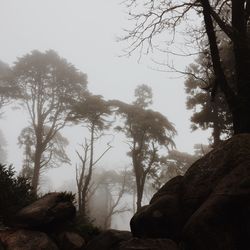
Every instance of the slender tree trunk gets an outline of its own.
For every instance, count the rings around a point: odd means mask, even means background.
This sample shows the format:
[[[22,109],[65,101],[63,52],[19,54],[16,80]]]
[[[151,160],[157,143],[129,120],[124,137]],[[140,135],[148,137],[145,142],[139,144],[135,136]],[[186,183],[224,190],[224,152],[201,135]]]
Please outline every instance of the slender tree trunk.
[[[245,14],[246,2],[245,0],[232,0],[232,24],[234,32],[234,40],[233,42],[235,62],[236,76],[237,87],[238,101],[233,113],[234,134],[243,133],[250,133],[250,70],[250,41],[248,31],[247,29],[249,24]]]
[[[141,205],[143,196],[143,188],[140,184],[137,188],[137,202],[136,203],[137,207],[137,211],[139,211],[141,209]]]
[[[136,186],[134,186],[133,189],[133,214],[135,214],[136,210]]]
[[[43,142],[43,131],[41,123],[39,122],[37,127],[35,131],[36,135],[36,145],[34,159],[34,167],[32,179],[32,185],[33,193],[36,194],[37,194],[39,182],[41,166],[41,160],[44,149]]]
[[[136,184],[136,192],[137,196],[136,203],[136,211],[137,211],[141,208],[141,204],[143,195],[143,188],[141,184],[142,182],[142,171],[141,167],[137,162],[136,157],[137,156],[133,155],[133,164],[135,176]]]
[[[94,154],[94,139],[95,125],[93,124],[91,128],[91,133],[90,150],[90,156],[89,169],[88,174],[85,181],[84,186],[82,190],[81,199],[82,197],[82,207],[81,211],[78,211],[84,216],[86,216],[86,198],[88,191],[90,182],[92,177],[93,166],[94,158],[93,160]]]
[[[79,186],[78,189],[78,210],[79,212],[82,211],[82,198],[81,193],[82,195],[81,191],[82,187]]]
[[[34,167],[32,179],[32,190],[34,194],[37,194],[39,182],[40,172],[40,166],[42,154],[41,149],[38,147],[37,146],[35,153]]]

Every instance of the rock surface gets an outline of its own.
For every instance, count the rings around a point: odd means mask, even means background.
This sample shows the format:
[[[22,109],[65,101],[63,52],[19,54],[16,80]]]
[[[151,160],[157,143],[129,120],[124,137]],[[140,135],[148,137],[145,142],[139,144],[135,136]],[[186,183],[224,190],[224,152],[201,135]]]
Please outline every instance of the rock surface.
[[[30,205],[20,210],[13,220],[12,225],[12,229],[1,227],[0,232],[0,250],[44,250],[83,250],[85,246],[84,239],[79,235],[71,231],[65,231],[65,228],[71,227],[75,216],[75,208],[73,203],[71,194],[63,193],[49,193]]]
[[[58,245],[60,249],[61,250],[80,250],[85,248],[85,242],[83,238],[78,234],[74,232],[62,232],[58,235],[57,239]]]
[[[31,231],[22,229],[20,230],[14,230],[0,231],[0,239],[4,247],[4,249],[9,250],[35,250],[33,249],[40,250],[58,250],[58,248],[54,242],[44,233],[43,232]]]
[[[107,230],[96,237],[91,241],[88,244],[86,248],[86,250],[110,250],[117,249],[117,248],[121,242],[129,240],[132,236],[130,232],[126,231],[111,230]]]
[[[180,237],[181,228],[182,224],[182,208],[180,202],[180,197],[182,182],[183,177],[179,176],[174,178],[164,185],[153,197],[150,202],[150,205],[142,207],[142,208],[139,212],[135,214],[130,223],[132,232],[134,237],[147,238],[170,238],[177,241]]]
[[[133,238],[129,240],[122,242],[117,250],[177,250],[179,249],[175,242],[171,241],[173,240],[165,239],[145,239]]]
[[[50,193],[28,206],[19,211],[15,217],[16,224],[20,227],[27,228],[36,228],[34,229],[48,227],[57,223],[64,222],[71,219],[75,216],[76,210],[73,204],[69,201],[65,199],[62,193],[58,193]]]
[[[243,134],[235,136],[221,145],[193,164],[183,178],[179,177],[174,178],[160,189],[152,199],[149,205],[145,207],[134,216],[131,221],[131,229],[134,236],[145,238],[169,238],[181,243],[185,250],[229,250],[234,249],[241,250],[250,249],[250,172],[250,134]]]

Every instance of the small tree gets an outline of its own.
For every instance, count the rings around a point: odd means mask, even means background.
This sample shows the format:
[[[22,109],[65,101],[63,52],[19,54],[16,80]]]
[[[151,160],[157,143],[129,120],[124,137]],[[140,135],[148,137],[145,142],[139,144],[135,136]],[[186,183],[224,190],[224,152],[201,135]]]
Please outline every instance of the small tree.
[[[119,101],[112,101],[111,104],[117,107],[116,112],[122,117],[123,121],[120,126],[116,126],[116,130],[124,133],[128,139],[127,143],[129,146],[129,150],[128,154],[131,158],[136,181],[137,203],[137,210],[141,209],[141,206],[146,178],[150,176],[154,169],[159,167],[161,161],[160,150],[163,148],[168,149],[169,146],[174,146],[173,137],[176,133],[175,129],[168,119],[158,112],[146,108],[148,102],[141,95],[136,97],[134,104],[126,104]],[[144,90],[144,86],[139,86],[138,88],[143,88]],[[139,93],[138,89],[135,92]]]
[[[7,167],[6,165],[0,165],[0,189],[2,190],[0,193],[0,222],[4,222],[8,224],[13,217],[16,212],[23,207],[29,204],[37,198],[33,195],[31,186],[29,182],[26,178],[20,177],[21,176],[16,177],[12,166]]]
[[[191,124],[192,131],[200,128],[204,130],[210,128],[212,129],[211,144],[215,147],[224,139],[229,137],[233,133],[232,122],[232,117],[223,94],[219,89],[216,96],[211,101],[211,94],[215,79],[212,67],[211,57],[210,56],[207,49],[204,48],[202,53],[198,57],[188,68],[187,74],[187,78],[185,82],[185,88],[187,95],[187,108],[193,111],[191,118],[192,126]],[[220,53],[222,54],[224,68],[228,68],[226,70],[228,81],[230,80],[230,85],[233,86],[235,81],[235,73],[232,66],[233,62],[232,49],[231,47],[226,47],[225,38],[221,37]]]
[[[76,167],[76,178],[78,193],[79,212],[84,216],[86,215],[86,206],[89,189],[93,172],[93,168],[101,159],[111,148],[109,144],[102,154],[96,158],[94,156],[94,148],[95,142],[103,136],[103,131],[109,128],[110,123],[105,118],[110,115],[111,112],[108,104],[103,100],[101,96],[90,95],[86,95],[82,101],[72,103],[70,117],[69,115],[69,120],[77,124],[82,124],[87,127],[90,134],[90,138],[88,141],[85,137],[85,144],[83,144],[81,152],[77,151],[78,156],[80,161],[80,167]]]
[[[42,167],[43,156],[48,148],[50,142],[58,132],[61,129],[65,126],[69,112],[69,101],[73,99],[78,99],[83,96],[86,91],[86,87],[87,83],[86,79],[86,75],[80,72],[72,65],[62,58],[55,52],[50,50],[43,53],[38,51],[34,51],[18,59],[12,70],[12,82],[19,87],[20,94],[19,98],[23,107],[28,113],[31,125],[34,132],[35,140],[34,165],[32,179],[32,186],[36,194],[39,182],[40,171]]]

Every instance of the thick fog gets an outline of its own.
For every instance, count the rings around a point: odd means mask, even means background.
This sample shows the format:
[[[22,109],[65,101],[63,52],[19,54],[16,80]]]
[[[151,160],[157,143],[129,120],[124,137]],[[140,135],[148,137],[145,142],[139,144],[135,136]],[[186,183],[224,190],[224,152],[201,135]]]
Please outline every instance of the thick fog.
[[[126,42],[117,41],[123,36],[123,29],[131,25],[128,21],[125,7],[117,0],[93,0],[89,1],[77,0],[72,1],[66,0],[0,0],[0,25],[1,35],[0,60],[12,66],[17,59],[33,50],[45,51],[51,49],[55,50],[61,57],[65,58],[83,73],[87,74],[88,82],[88,88],[94,95],[102,95],[105,100],[117,99],[130,104],[134,98],[134,91],[137,85],[146,84],[152,88],[153,96],[153,102],[152,109],[160,112],[173,123],[178,134],[173,138],[178,150],[184,152],[192,153],[194,144],[208,144],[208,133],[203,131],[191,132],[190,125],[191,112],[186,109],[186,96],[184,86],[184,77],[178,74],[174,74],[157,70],[158,66],[154,63],[150,54],[140,56],[138,51],[131,56],[124,56],[124,50],[127,46]],[[75,151],[84,140],[86,129],[80,126],[66,126],[61,133],[70,141],[66,150],[72,164],[65,164],[58,168],[49,170],[41,176],[41,186],[44,192],[67,188],[74,191],[75,166],[78,161]],[[23,109],[19,108],[14,104],[4,108],[1,118],[0,128],[7,143],[7,164],[13,164],[17,171],[21,169],[23,157],[23,151],[17,144],[17,139],[22,129],[28,125],[29,118]],[[101,155],[109,142],[113,146],[98,163],[95,167],[108,170],[113,169],[131,169],[131,160],[127,154],[128,147],[125,143],[126,139],[123,135],[108,131],[106,136],[96,145],[96,155]],[[172,57],[174,64],[180,69],[184,69],[193,61],[193,57],[182,58]],[[127,229],[127,225],[121,226],[125,219],[120,218],[113,226]],[[125,203],[130,201],[131,197],[127,197]]]

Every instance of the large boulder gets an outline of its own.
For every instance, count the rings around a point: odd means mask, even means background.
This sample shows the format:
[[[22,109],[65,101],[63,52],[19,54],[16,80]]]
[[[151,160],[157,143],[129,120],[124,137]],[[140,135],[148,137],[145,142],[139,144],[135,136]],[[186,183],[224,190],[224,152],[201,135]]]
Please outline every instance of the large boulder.
[[[129,240],[132,236],[130,232],[126,231],[112,230],[112,229],[104,232],[99,235],[91,240],[87,245],[86,250],[112,250],[117,249],[117,248],[121,242]]]
[[[209,169],[213,178],[204,178],[204,174],[200,177],[205,183],[202,188],[203,192],[199,194],[189,187],[184,191],[183,200],[184,205],[189,203],[189,210],[197,201],[197,197],[202,200],[205,196],[205,192],[210,194],[198,209],[189,218],[183,230],[184,241],[189,249],[195,250],[212,249],[216,249],[220,250],[225,249],[231,250],[236,249],[250,249],[250,244],[249,240],[250,236],[250,135],[238,135],[227,142],[224,147],[214,152],[215,158],[208,158],[207,163],[210,159]],[[194,180],[194,169],[191,170],[186,178],[193,182]],[[205,186],[210,186],[209,191]]]
[[[224,185],[224,181],[232,178],[235,179],[233,172],[239,175],[236,181],[237,182],[246,178],[250,177],[248,169],[249,169],[250,155],[250,134],[241,134],[233,137],[224,143],[219,147],[213,150],[191,166],[184,176],[183,187],[182,201],[184,212],[184,216],[188,219],[207,199],[215,190],[219,188],[218,185]],[[229,190],[233,190],[237,184],[233,182],[226,188]],[[242,166],[246,166],[243,169]],[[245,172],[241,172],[242,169]]]
[[[25,230],[21,229],[22,230],[12,230],[0,231],[0,241],[1,241],[3,245],[5,250],[35,250],[33,249],[40,250],[58,250],[58,248],[54,242],[44,233],[42,232]]]
[[[248,241],[250,237],[250,134],[242,134],[235,136],[221,145],[193,164],[182,179],[178,177],[169,182],[154,196],[149,205],[137,213],[131,221],[131,227],[132,233],[138,237],[170,238],[181,242],[186,250],[209,250],[213,249],[220,250],[240,249],[241,250],[250,249],[250,245]],[[158,225],[160,230],[156,230]]]
[[[50,228],[54,225],[58,223],[63,223],[70,219],[74,218],[76,211],[75,207],[68,197],[63,193],[59,193],[53,192],[55,193],[50,193],[46,195],[30,205],[20,210],[15,217],[15,226],[19,227],[28,228]]]
[[[183,176],[177,176],[165,184],[153,197],[150,202],[150,205],[142,207],[141,210],[136,213],[131,220],[130,224],[132,233],[134,237],[147,238],[170,238],[174,240],[178,241],[180,237],[180,233],[183,225],[182,214],[182,207],[180,203],[180,196],[182,192],[182,186]]]

